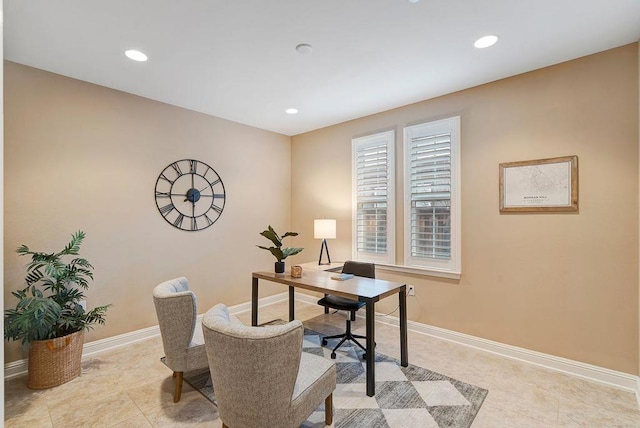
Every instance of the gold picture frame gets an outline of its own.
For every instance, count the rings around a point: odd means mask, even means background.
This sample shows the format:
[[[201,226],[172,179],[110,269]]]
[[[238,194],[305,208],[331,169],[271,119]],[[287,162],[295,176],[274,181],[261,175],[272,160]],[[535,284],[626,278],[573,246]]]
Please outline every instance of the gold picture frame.
[[[542,212],[578,212],[578,156],[570,156],[515,162],[499,163],[499,209],[501,213]]]

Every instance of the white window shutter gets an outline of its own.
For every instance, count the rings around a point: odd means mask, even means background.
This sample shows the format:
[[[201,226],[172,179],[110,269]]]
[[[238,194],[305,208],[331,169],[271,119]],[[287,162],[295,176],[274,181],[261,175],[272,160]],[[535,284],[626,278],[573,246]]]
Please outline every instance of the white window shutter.
[[[455,272],[460,272],[460,263],[459,170],[459,117],[404,128],[405,130],[405,265]]]
[[[354,196],[353,215],[353,256],[355,260],[394,264],[395,260],[395,180],[394,161],[395,131],[389,131],[382,133],[359,138],[353,140],[353,192]]]

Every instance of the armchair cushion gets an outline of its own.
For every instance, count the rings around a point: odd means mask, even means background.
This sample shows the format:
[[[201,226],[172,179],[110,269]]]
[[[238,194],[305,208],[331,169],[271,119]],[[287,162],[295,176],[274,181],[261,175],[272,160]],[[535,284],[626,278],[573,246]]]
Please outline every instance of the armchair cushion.
[[[318,406],[316,403],[320,403],[327,397],[327,391],[333,391],[336,386],[336,368],[333,362],[321,357],[304,352],[302,352],[298,375],[294,389],[292,399],[292,408],[294,412],[291,420],[304,422],[308,417]]]

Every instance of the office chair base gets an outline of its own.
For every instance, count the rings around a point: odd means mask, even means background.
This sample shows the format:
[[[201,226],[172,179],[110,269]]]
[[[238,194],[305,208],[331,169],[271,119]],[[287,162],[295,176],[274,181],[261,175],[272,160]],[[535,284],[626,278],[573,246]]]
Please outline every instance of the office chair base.
[[[331,354],[331,358],[336,359],[336,351],[341,347],[344,342],[348,340],[362,349],[365,353],[364,355],[366,356],[366,348],[356,339],[366,339],[366,337],[361,335],[351,334],[351,321],[347,319],[346,324],[346,332],[343,334],[328,336],[323,337],[321,342],[324,347],[328,344],[328,339],[336,339],[340,338],[341,340],[333,349]]]

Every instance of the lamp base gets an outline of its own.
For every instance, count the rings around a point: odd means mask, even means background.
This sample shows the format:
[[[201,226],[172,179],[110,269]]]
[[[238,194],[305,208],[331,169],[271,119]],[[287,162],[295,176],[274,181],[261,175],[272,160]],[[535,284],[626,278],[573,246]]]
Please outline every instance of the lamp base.
[[[326,240],[327,239],[323,239],[322,241],[320,254],[319,259],[319,265],[327,265],[331,264],[331,262],[328,247]],[[328,261],[325,263],[322,262],[322,258],[324,250],[326,250],[327,258]]]

